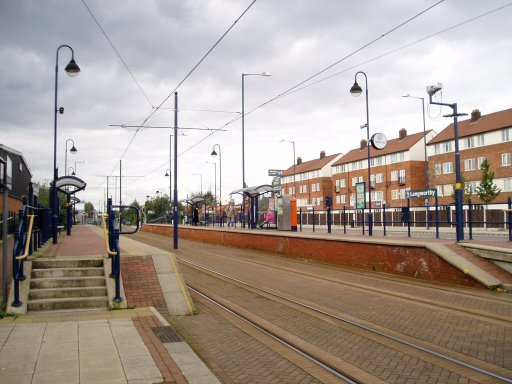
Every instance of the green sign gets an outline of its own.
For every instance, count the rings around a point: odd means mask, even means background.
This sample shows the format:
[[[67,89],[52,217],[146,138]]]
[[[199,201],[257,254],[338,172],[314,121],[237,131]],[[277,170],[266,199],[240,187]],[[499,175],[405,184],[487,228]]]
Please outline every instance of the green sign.
[[[356,208],[359,209],[364,209],[366,206],[366,199],[365,201],[366,191],[365,184],[366,183],[362,182],[360,183],[356,183]]]

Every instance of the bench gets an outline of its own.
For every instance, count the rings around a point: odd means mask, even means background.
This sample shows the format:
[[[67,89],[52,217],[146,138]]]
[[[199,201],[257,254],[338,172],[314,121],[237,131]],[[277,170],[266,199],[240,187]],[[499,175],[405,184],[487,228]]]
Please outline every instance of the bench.
[[[57,230],[59,235],[61,234],[61,232],[65,227],[61,225],[62,226],[57,226]]]

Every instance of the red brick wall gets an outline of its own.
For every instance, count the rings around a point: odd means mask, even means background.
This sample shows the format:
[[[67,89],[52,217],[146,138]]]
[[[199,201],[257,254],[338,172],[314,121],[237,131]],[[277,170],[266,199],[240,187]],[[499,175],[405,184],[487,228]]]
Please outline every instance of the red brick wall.
[[[123,280],[123,284],[128,307],[144,307],[153,306],[164,314],[168,313],[165,301],[160,286],[152,258],[151,256],[142,256],[138,257],[127,257],[121,258],[121,272]]]
[[[285,234],[268,234],[260,231],[252,233],[231,231],[220,231],[208,228],[179,227],[179,234],[180,238],[246,249],[253,249],[282,255],[288,257],[310,259],[317,261],[342,265],[359,269],[389,273],[402,276],[479,288],[483,288],[479,283],[426,248],[419,246],[393,245],[362,241],[346,241],[338,239],[318,239],[306,237],[290,237]],[[171,227],[167,226],[144,225],[142,230],[154,233],[170,235]]]

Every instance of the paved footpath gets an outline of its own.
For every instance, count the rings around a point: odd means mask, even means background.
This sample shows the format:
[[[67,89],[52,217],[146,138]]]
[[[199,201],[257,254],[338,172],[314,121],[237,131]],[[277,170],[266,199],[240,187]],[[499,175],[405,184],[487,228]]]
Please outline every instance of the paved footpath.
[[[0,384],[50,383],[55,384],[67,383],[96,384],[188,383],[193,384],[220,383],[185,342],[181,341],[164,318],[154,307],[122,310],[93,310],[50,312],[30,312],[26,315],[4,317],[0,322]],[[50,244],[40,251],[43,256],[95,257],[103,254],[105,245],[95,228],[79,225],[74,227],[72,236],[60,235],[58,245]]]

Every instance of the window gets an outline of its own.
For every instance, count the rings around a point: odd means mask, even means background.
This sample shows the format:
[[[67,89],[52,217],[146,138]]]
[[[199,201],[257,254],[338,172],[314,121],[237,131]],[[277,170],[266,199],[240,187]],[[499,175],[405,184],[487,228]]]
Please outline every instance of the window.
[[[396,189],[391,191],[391,196],[392,200],[396,200],[399,199],[399,190]]]
[[[299,193],[307,193],[307,185],[302,185],[300,186],[299,187]]]
[[[352,180],[352,186],[355,186],[358,181],[358,178],[357,177],[353,177]]]
[[[449,184],[443,186],[443,194],[446,196],[450,196],[453,192],[453,185]]]
[[[510,128],[506,128],[501,131],[502,135],[502,140],[503,142],[510,141],[512,136],[512,129]]]
[[[435,143],[434,150],[435,150],[435,154],[440,154],[441,152],[441,145],[442,144],[438,143],[436,145]]]
[[[338,197],[342,198],[341,199],[341,203],[343,204],[346,204],[346,195],[342,195]]]
[[[477,188],[479,184],[480,183],[476,181],[472,181],[470,182],[466,182],[465,187],[465,192],[469,192],[472,194],[476,194]]]
[[[375,191],[374,193],[374,197],[372,197],[372,200],[377,201],[382,201],[383,199],[383,191]]]
[[[294,195],[295,193],[295,187],[289,187],[289,195]]]
[[[448,163],[443,163],[443,174],[446,174],[453,173],[453,166],[452,162],[446,162]]]
[[[340,181],[342,180],[337,179],[339,180],[335,180],[335,192],[338,193],[340,192]]]
[[[438,185],[436,186],[437,192],[438,197],[442,197],[443,195],[443,190],[441,185]]]
[[[476,163],[474,158],[470,158],[472,159],[467,159],[464,161],[465,167],[465,171],[472,171],[476,169]]]
[[[512,177],[508,177],[510,178],[505,178],[504,181],[503,192],[511,192],[512,190]]]
[[[510,166],[511,164],[511,154],[509,153],[505,153],[501,155],[502,159],[502,166]]]
[[[485,139],[484,134],[480,134],[476,136],[477,142],[477,146],[484,146],[485,144]]]
[[[475,138],[474,136],[470,136],[465,138],[465,144],[466,148],[471,148],[475,147]]]
[[[375,179],[377,183],[382,183],[383,181],[383,174],[381,173],[379,173],[375,175]]]
[[[394,154],[391,154],[390,158],[390,162],[393,163],[399,162],[398,161],[398,154],[396,153],[392,153]]]
[[[358,178],[358,182],[362,183],[363,181],[363,176],[359,176]]]
[[[482,163],[487,159],[484,157],[478,157],[477,160],[477,168],[479,171],[482,167]]]
[[[353,194],[351,194],[350,199],[350,206],[355,206],[355,195]]]
[[[442,143],[442,148],[444,153],[449,152],[453,151],[452,150],[452,143],[453,142],[450,141]]]
[[[405,191],[410,189],[411,188],[408,188],[404,189],[400,189],[400,197],[401,199],[405,199]]]
[[[398,179],[398,171],[391,171],[391,181],[397,181]]]
[[[341,188],[345,188],[346,186],[346,179],[341,179],[340,182],[340,186]]]
[[[435,175],[438,176],[442,174],[442,164],[438,163],[436,163],[434,167],[435,167]]]

